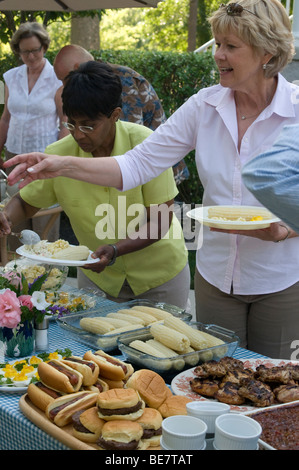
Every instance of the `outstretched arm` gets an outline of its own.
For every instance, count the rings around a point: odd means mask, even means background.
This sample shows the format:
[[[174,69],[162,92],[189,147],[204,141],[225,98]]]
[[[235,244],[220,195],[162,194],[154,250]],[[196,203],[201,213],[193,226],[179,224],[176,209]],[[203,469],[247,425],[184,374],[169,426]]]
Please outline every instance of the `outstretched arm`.
[[[122,189],[122,175],[118,164],[115,159],[110,157],[92,158],[81,158],[68,156],[48,155],[43,153],[36,152],[32,153],[18,155],[3,164],[5,168],[15,165],[17,165],[8,176],[8,184],[13,185],[20,181],[20,189],[35,180],[40,179],[47,179],[62,176],[104,186],[116,187],[118,189]]]

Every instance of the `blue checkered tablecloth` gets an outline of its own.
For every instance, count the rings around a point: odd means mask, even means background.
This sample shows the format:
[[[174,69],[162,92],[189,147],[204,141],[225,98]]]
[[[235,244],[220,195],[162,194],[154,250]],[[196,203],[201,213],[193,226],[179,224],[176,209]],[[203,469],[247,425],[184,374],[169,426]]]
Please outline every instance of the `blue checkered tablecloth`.
[[[21,394],[10,392],[0,392],[0,450],[69,450],[67,447],[40,429],[23,415],[19,407],[19,401]],[[49,329],[49,352],[53,352],[58,349],[70,348],[74,355],[82,356],[88,349],[86,346],[75,341],[66,331],[61,329],[55,322],[51,322]],[[237,348],[233,356],[240,359],[262,358],[263,356],[241,348]]]

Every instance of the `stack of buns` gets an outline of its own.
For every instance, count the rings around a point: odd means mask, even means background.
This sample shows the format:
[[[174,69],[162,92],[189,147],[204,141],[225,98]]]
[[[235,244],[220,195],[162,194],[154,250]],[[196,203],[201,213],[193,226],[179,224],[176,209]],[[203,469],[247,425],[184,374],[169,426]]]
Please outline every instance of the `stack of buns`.
[[[30,384],[28,388],[28,397],[34,405],[44,412],[50,421],[60,427],[70,424],[73,436],[83,441],[95,445],[100,449],[111,450],[139,450],[159,446],[162,433],[162,418],[177,414],[186,414],[186,403],[192,401],[183,396],[174,396],[162,377],[154,371],[143,369],[135,371],[131,365],[109,355],[102,351],[87,351],[82,358],[73,356],[60,360],[52,360],[47,363],[40,363],[38,367],[39,382]]]

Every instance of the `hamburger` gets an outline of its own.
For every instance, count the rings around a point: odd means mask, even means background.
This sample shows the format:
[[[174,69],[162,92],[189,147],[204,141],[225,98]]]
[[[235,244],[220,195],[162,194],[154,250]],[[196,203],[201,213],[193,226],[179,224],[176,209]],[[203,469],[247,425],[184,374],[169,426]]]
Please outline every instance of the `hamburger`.
[[[153,371],[148,369],[141,369],[134,372],[127,382],[126,385],[127,389],[131,388],[137,391],[142,399],[148,407],[154,408],[158,408],[169,396],[173,396],[170,390],[167,386],[164,380],[160,375]]]
[[[133,421],[128,421],[116,420],[114,421],[110,421],[105,423],[102,429],[102,433],[100,438],[98,439],[97,443],[100,449],[107,450],[135,450],[139,448],[141,442],[141,438],[143,434],[143,429],[141,425]]]
[[[153,408],[145,408],[143,413],[140,418],[135,421],[142,426],[143,430],[142,440],[143,444],[143,448],[147,448],[152,446],[154,447],[160,445],[160,439],[162,435],[162,417],[159,411]]]
[[[73,432],[73,436],[85,442],[96,443],[101,434],[102,428],[105,423],[98,415],[96,406],[94,406],[86,410],[81,410],[75,413],[72,417]]]
[[[107,421],[118,420],[131,420],[133,421],[139,418],[142,414],[145,407],[145,403],[140,397],[137,391],[133,389],[115,388],[98,394],[97,405],[99,417]]]

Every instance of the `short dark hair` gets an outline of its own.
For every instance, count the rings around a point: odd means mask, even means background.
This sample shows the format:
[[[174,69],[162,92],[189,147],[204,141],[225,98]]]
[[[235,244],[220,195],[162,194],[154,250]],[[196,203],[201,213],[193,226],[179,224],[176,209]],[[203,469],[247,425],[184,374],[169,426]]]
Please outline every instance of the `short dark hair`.
[[[84,116],[94,120],[101,116],[105,116],[110,117],[114,109],[122,106],[121,96],[122,90],[121,80],[114,72],[112,68],[107,64],[94,61],[89,61],[82,64],[75,70],[69,73],[66,79],[62,95],[63,107],[64,114],[69,117]]]

